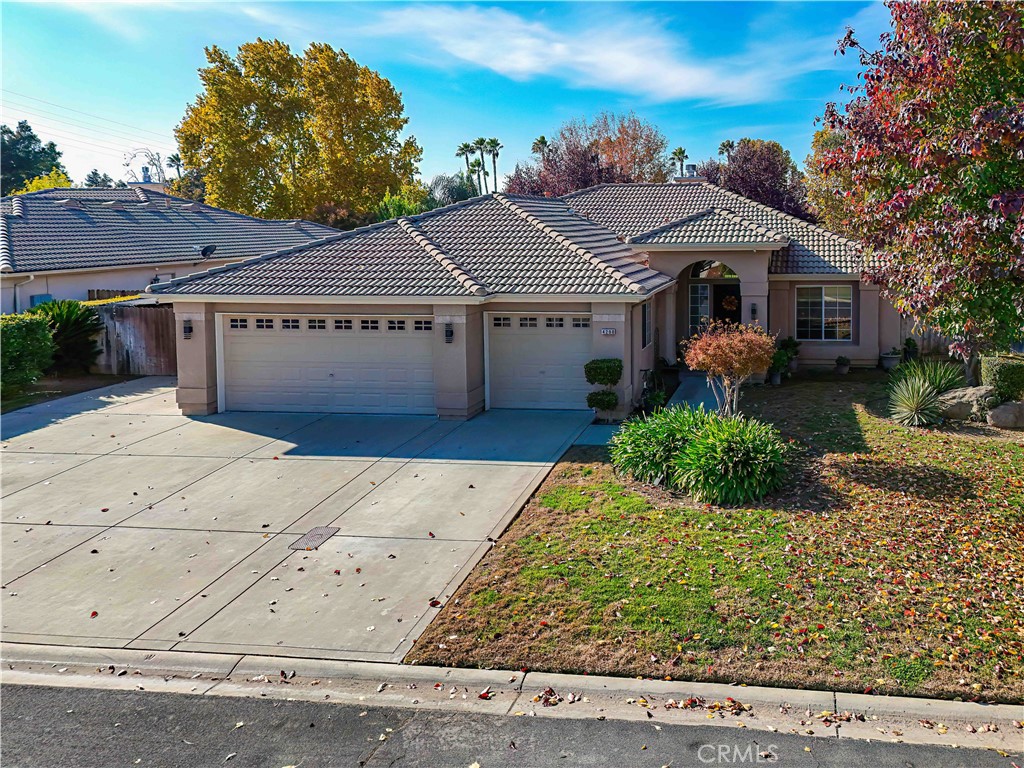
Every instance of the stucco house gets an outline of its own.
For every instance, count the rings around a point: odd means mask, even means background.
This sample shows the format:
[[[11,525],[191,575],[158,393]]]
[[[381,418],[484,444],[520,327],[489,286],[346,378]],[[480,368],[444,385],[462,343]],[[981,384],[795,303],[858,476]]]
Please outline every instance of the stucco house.
[[[81,188],[52,189],[0,198],[0,312],[18,312],[49,299],[89,299],[91,291],[144,291],[149,284],[264,253],[272,249],[306,243],[338,232],[332,228],[304,221],[269,221],[250,217],[138,186],[125,189]]]
[[[710,318],[757,322],[778,333],[802,340],[801,364],[831,364],[840,353],[859,365],[876,365],[880,351],[900,343],[900,317],[860,276],[861,256],[854,242],[695,178],[670,183],[602,185],[555,199],[495,193],[415,216],[388,221],[151,286],[152,296],[175,306],[179,378],[178,403],[186,415],[232,410],[437,414],[442,417],[468,418],[486,408],[585,409],[584,362],[599,357],[622,358],[626,373],[617,391],[625,405],[640,395],[643,370],[652,368],[658,356],[675,361],[679,344]]]

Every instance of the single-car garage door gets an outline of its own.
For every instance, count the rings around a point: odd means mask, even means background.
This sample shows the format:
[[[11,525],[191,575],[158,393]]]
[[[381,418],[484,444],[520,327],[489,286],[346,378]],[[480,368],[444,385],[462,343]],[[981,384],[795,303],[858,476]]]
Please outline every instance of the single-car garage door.
[[[223,393],[225,410],[266,411],[435,414],[432,350],[433,320],[429,317],[274,315],[223,315]]]
[[[490,314],[487,319],[489,366],[489,406],[493,408],[586,409],[586,396],[593,388],[585,381],[584,366],[592,357],[592,332],[590,315],[560,314],[538,312],[530,314]]]

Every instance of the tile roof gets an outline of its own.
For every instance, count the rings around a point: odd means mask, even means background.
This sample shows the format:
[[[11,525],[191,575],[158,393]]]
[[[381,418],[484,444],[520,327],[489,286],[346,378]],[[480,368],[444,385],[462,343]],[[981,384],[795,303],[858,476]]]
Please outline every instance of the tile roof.
[[[686,218],[715,209],[727,211],[755,225],[789,238],[789,242],[773,254],[769,272],[777,274],[823,274],[860,273],[864,258],[855,242],[812,224],[703,181],[687,181],[680,183],[652,184],[605,184],[571,193],[562,198],[579,214],[608,228],[627,239],[653,235],[652,231],[668,228]],[[707,227],[699,226],[680,232],[678,242],[687,243],[715,231],[718,226],[736,233],[736,228],[723,222],[715,223],[713,216]]]
[[[627,242],[634,244],[684,245],[705,246],[771,244],[777,247],[785,246],[790,239],[765,226],[753,222],[730,210],[719,208],[709,208],[629,238]]]
[[[16,273],[200,261],[199,249],[212,243],[217,246],[215,259],[243,259],[273,250],[305,243],[339,232],[332,228],[302,220],[263,220],[137,187],[121,189],[60,188],[0,198],[0,271]]]
[[[319,242],[286,249],[150,287],[156,294],[354,296],[483,296],[501,294],[540,295],[643,295],[672,282],[671,278],[648,268],[614,233],[573,213],[563,200],[494,194],[486,195],[418,215],[384,222],[326,238]]]

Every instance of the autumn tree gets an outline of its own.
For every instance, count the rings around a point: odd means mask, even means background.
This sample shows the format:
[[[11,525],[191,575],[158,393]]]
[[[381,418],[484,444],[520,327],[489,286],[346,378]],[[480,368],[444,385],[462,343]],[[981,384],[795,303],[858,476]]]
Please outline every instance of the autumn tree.
[[[849,181],[850,222],[871,257],[864,277],[878,284],[900,312],[912,316],[954,340],[951,349],[965,360],[970,379],[976,382],[978,353],[1006,348],[1024,336],[1024,66],[1024,4],[992,2],[888,2],[894,30],[883,37],[880,51],[864,50],[851,29],[840,43],[840,51],[858,50],[864,71],[847,104],[827,106],[824,125],[844,136],[841,145],[824,154],[823,171]]]
[[[812,141],[812,151],[805,161],[805,182],[808,207],[820,225],[833,232],[854,237],[849,223],[850,213],[847,195],[851,193],[850,172],[833,171],[827,173],[824,168],[827,156],[843,145],[844,138],[843,133],[824,127],[815,132]]]
[[[29,180],[49,174],[56,170],[66,175],[66,169],[60,161],[62,154],[52,141],[43,143],[27,121],[19,121],[14,130],[5,125],[0,125],[0,192],[4,195],[11,194],[13,190],[23,187]]]
[[[207,202],[239,212],[271,218],[316,218],[326,223],[361,220],[382,199],[413,180],[422,153],[414,138],[400,138],[407,124],[401,97],[388,80],[354,61],[345,52],[320,43],[311,44],[302,55],[293,54],[284,42],[259,40],[241,45],[235,57],[215,45],[206,49],[208,65],[198,71],[204,87],[176,130],[182,163],[186,169],[202,168]]]
[[[698,177],[703,179],[710,183],[717,185],[721,184],[722,169],[724,164],[713,158],[708,158],[707,160],[697,163],[696,169],[696,173]]]
[[[518,194],[539,194],[556,196],[601,183],[642,182],[663,182],[668,180],[672,165],[667,153],[668,141],[658,128],[631,112],[624,114],[603,112],[590,121],[578,118],[564,123],[555,138],[534,142],[535,161],[531,163],[519,164],[507,180],[506,191]]]
[[[28,180],[19,188],[10,192],[9,194],[22,194],[54,188],[69,188],[73,186],[73,182],[63,170],[55,168],[48,173]]]
[[[768,335],[761,326],[754,324],[746,325],[720,322],[711,324],[706,330],[683,343],[684,361],[690,369],[703,371],[716,399],[719,413],[724,416],[738,416],[741,386],[753,375],[766,372],[770,367],[776,347],[774,338]]]
[[[803,218],[810,218],[806,206],[806,195],[802,175],[790,155],[778,142],[758,139],[743,138],[735,145],[728,157],[728,162],[721,165],[721,186],[731,191],[782,211]]]

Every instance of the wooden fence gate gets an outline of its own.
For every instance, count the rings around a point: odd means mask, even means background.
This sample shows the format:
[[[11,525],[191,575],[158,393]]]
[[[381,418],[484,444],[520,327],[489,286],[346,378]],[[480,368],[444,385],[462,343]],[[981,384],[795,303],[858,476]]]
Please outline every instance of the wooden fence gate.
[[[114,303],[94,307],[106,326],[99,339],[102,351],[94,366],[94,372],[113,374],[155,375],[176,375],[176,345],[173,307],[169,305],[127,305]]]

